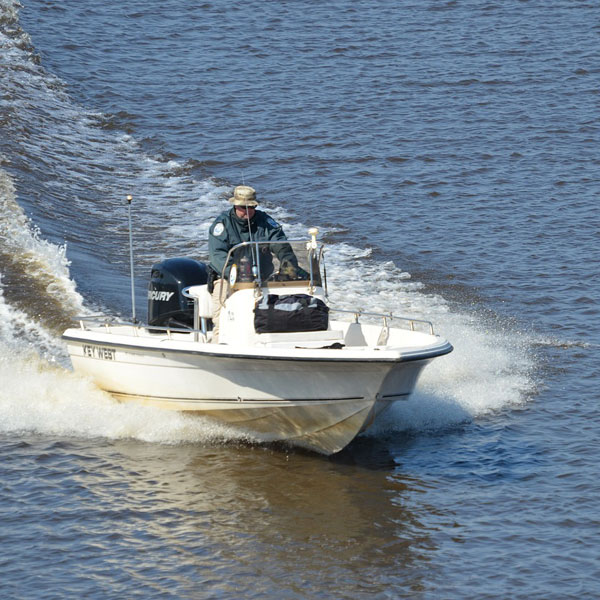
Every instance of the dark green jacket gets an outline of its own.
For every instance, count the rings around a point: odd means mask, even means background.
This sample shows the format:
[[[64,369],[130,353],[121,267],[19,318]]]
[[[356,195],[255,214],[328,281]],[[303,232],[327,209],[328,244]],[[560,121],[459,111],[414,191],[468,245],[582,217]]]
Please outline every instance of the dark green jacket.
[[[217,217],[210,228],[209,233],[209,266],[220,276],[223,270],[228,252],[232,247],[240,243],[251,241],[248,220],[238,218],[235,213],[235,209],[231,208]],[[280,225],[265,212],[258,210],[250,221],[252,233],[252,241],[283,241],[287,239]],[[287,259],[297,266],[297,260],[288,244],[276,244],[269,250],[265,247],[261,247],[260,258],[261,277],[266,279],[273,271],[272,251],[281,262]],[[233,262],[231,259],[225,271],[225,276],[229,277],[229,270]]]

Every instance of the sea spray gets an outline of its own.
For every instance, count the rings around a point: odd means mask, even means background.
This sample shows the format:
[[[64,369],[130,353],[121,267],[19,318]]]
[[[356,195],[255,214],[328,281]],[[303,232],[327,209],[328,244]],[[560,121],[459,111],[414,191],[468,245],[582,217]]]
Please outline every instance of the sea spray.
[[[43,239],[38,228],[32,224],[17,201],[13,180],[5,170],[0,169],[0,236],[2,243],[0,250],[0,274],[4,277],[5,291],[11,302],[33,318],[60,326],[65,324],[72,315],[84,313],[82,298],[76,290],[76,283],[70,278],[69,263],[66,257],[66,246],[53,244]]]
[[[0,125],[6,134],[0,142],[7,170],[0,170],[1,207],[0,228],[3,244],[0,267],[4,283],[0,305],[3,319],[0,347],[3,380],[10,380],[2,396],[2,410],[23,428],[49,433],[67,432],[83,436],[127,436],[164,441],[209,439],[212,425],[175,414],[154,419],[150,410],[121,405],[72,372],[60,332],[75,315],[106,304],[114,314],[113,295],[127,298],[126,231],[126,193],[133,193],[134,245],[137,273],[148,273],[148,266],[164,257],[183,256],[207,259],[207,230],[216,215],[229,207],[227,199],[233,185],[211,178],[197,179],[192,165],[150,152],[134,136],[119,130],[119,119],[76,104],[69,95],[66,84],[43,68],[28,35],[18,28],[18,2],[0,2],[2,63],[8,66],[2,83],[10,102],[10,126]],[[377,259],[372,248],[350,239],[328,245],[325,254],[331,303],[335,306],[432,320],[436,332],[450,340],[455,351],[427,366],[413,396],[407,402],[399,403],[378,424],[395,430],[439,428],[517,405],[527,399],[532,389],[530,339],[509,328],[505,329],[464,308],[451,307],[442,294],[431,294],[400,265]],[[271,204],[267,197],[263,205],[284,227],[290,238],[305,238],[308,226],[319,225],[319,210],[314,211],[308,224],[294,218],[286,207]],[[12,177],[20,174],[19,185],[29,186],[19,201]],[[343,230],[340,226],[321,227],[321,239]],[[141,275],[140,287],[146,286],[145,275]],[[151,422],[147,428],[135,420]]]
[[[0,432],[7,433],[35,432],[44,435],[87,437],[102,437],[110,439],[135,439],[148,442],[171,443],[191,442],[210,443],[233,439],[252,441],[256,439],[205,419],[133,404],[122,404],[100,389],[88,378],[72,372],[65,345],[59,337],[18,309],[7,303],[0,283],[0,412]]]

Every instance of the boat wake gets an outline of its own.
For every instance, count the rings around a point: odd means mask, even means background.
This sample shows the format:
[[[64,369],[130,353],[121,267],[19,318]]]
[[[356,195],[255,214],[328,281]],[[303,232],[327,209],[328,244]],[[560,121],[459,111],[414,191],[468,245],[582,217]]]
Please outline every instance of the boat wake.
[[[226,193],[231,187],[210,179],[196,180],[184,164],[145,153],[133,137],[105,125],[109,118],[74,105],[61,81],[43,69],[28,36],[18,25],[18,3],[0,4],[0,39],[7,76],[1,83],[10,115],[0,126],[0,228],[0,378],[0,433],[32,432],[54,436],[125,438],[162,443],[213,442],[223,440],[250,439],[221,425],[147,407],[120,404],[84,378],[73,373],[60,335],[76,315],[96,311],[91,303],[121,308],[128,305],[127,263],[115,249],[126,247],[125,204],[116,206],[115,199],[137,189],[135,256],[145,267],[167,256],[190,255],[203,259],[207,253],[207,231],[214,217],[227,206]],[[432,320],[438,333],[452,342],[455,351],[428,366],[409,400],[384,413],[368,435],[386,431],[416,431],[440,429],[519,405],[535,391],[533,345],[528,336],[488,325],[482,317],[451,308],[441,295],[423,293],[423,285],[393,263],[376,261],[371,249],[337,241],[329,244],[326,256],[331,304],[341,308],[360,307],[367,311],[391,313]],[[268,210],[282,222],[290,238],[304,237],[309,224],[293,223],[283,206]],[[340,230],[321,230],[326,242],[329,234],[338,239]],[[138,295],[144,298],[146,281],[139,281]],[[371,294],[355,283],[369,282]],[[68,246],[62,241],[67,230],[71,236]]]
[[[0,376],[4,384],[0,392],[0,432],[13,434],[31,432],[54,436],[139,440],[146,442],[173,444],[190,442],[210,444],[231,441],[257,442],[266,441],[255,435],[249,436],[212,421],[130,404],[120,404],[85,378],[72,372],[59,331],[8,302],[0,283]],[[393,279],[386,278],[378,296],[379,310],[390,310],[393,299],[414,311],[432,315],[440,333],[452,340],[456,350],[451,354],[435,361],[426,369],[414,393],[406,402],[398,403],[380,417],[373,428],[363,435],[375,436],[405,431],[413,432],[439,430],[524,403],[534,386],[531,371],[534,365],[530,357],[527,338],[517,342],[513,332],[491,331],[471,316],[452,313],[442,298],[423,295],[404,273],[398,272]],[[74,288],[67,286],[72,292],[64,307],[65,318],[82,302]],[[357,263],[370,260],[368,256],[337,259]],[[58,260],[60,276],[68,274],[67,266]],[[369,265],[374,281],[381,266]],[[342,302],[350,300],[343,290],[337,292]],[[55,246],[56,256],[62,256],[63,250]],[[52,245],[44,245],[45,253]]]
[[[249,436],[207,419],[198,419],[149,407],[120,404],[86,379],[72,372],[64,343],[59,336],[75,315],[90,312],[70,275],[66,248],[45,241],[18,205],[13,182],[8,173],[0,169],[1,225],[6,244],[0,264],[0,375],[4,384],[0,393],[0,431],[7,433],[32,432],[51,436],[123,438],[160,443],[216,443],[235,440],[250,442],[266,441],[255,435]],[[397,432],[438,430],[522,404],[534,390],[532,341],[511,331],[494,330],[477,317],[452,311],[441,296],[423,294],[422,285],[392,263],[378,263],[372,259],[370,249],[359,249],[342,242],[331,246],[326,261],[334,267],[330,272],[344,274],[329,278],[333,304],[341,307],[360,306],[367,310],[408,314],[434,321],[438,333],[451,340],[455,348],[454,353],[435,361],[426,369],[411,397],[383,414],[365,435],[374,436]],[[369,281],[376,292],[371,297],[360,293],[354,283],[359,280]],[[294,225],[300,231],[304,226]]]
[[[374,428],[365,434],[375,436],[396,431],[409,432],[425,432],[438,431],[480,418],[522,406],[537,393],[536,362],[532,349],[534,342],[530,335],[512,330],[496,330],[467,314],[449,313],[438,322],[441,330],[453,342],[454,352],[440,360],[435,361],[426,368],[414,392],[406,402],[396,404],[376,422]]]
[[[202,418],[191,418],[181,414],[148,407],[120,404],[109,395],[101,391],[88,380],[64,369],[40,360],[35,354],[24,354],[11,358],[4,356],[0,361],[0,377],[5,384],[0,391],[0,433],[13,435],[34,433],[43,435],[77,438],[133,439],[145,442],[169,444],[194,443],[214,444],[234,440],[250,442],[259,441]]]

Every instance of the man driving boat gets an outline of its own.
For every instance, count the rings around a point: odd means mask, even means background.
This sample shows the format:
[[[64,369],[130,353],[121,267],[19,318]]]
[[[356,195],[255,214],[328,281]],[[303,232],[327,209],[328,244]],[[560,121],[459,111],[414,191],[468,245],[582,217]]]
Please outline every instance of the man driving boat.
[[[235,186],[233,197],[228,200],[233,206],[219,215],[209,229],[209,265],[213,272],[214,285],[212,294],[213,302],[213,342],[218,343],[218,321],[222,302],[226,296],[226,279],[221,279],[222,274],[228,279],[233,259],[226,265],[229,250],[241,242],[263,242],[267,241],[280,242],[287,240],[282,228],[277,222],[264,211],[257,210],[256,192],[252,187],[244,185]],[[248,249],[247,255],[253,267],[259,268],[263,281],[274,273],[272,252],[282,264],[286,263],[297,269],[297,260],[289,244],[276,243],[271,247],[262,244],[259,254],[259,265],[254,264],[255,260],[251,248]]]

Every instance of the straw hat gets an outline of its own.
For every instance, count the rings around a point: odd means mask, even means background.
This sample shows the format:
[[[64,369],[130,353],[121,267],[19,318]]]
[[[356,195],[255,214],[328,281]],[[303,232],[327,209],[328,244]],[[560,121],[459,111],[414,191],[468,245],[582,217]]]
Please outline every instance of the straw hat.
[[[256,192],[252,187],[244,185],[235,186],[233,198],[229,198],[229,202],[236,206],[241,206],[254,207],[258,205],[258,202],[256,200]]]

